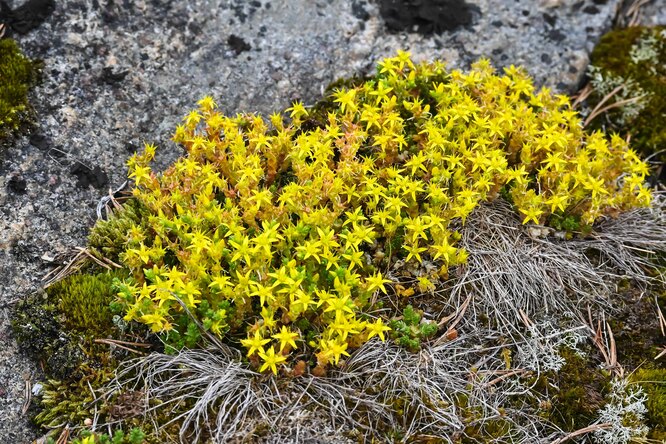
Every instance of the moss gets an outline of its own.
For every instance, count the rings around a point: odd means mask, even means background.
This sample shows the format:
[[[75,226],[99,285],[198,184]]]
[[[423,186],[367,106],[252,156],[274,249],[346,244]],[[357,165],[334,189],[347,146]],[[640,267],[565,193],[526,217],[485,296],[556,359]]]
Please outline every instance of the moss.
[[[567,363],[555,374],[549,375],[539,387],[543,390],[551,390],[553,386],[556,387],[550,395],[550,420],[567,432],[571,432],[592,424],[597,419],[599,409],[604,405],[604,398],[609,388],[611,378],[609,374],[595,366],[592,359],[581,356],[569,348],[562,348],[561,355]]]
[[[54,430],[56,434],[67,424],[71,427],[82,426],[85,418],[92,418],[95,412],[94,401],[96,397],[90,390],[83,381],[65,381],[52,379],[45,382],[42,392],[38,402],[42,410],[32,419],[36,424],[46,429]]]
[[[614,305],[617,310],[609,320],[609,324],[613,332],[616,343],[618,360],[627,371],[632,371],[648,362],[653,361],[655,356],[666,346],[666,337],[662,336],[655,304],[655,299],[658,303],[662,312],[666,313],[666,289],[658,287],[653,288],[647,293],[635,288],[628,286],[619,291],[615,298]]]
[[[57,341],[60,334],[60,328],[57,318],[57,310],[55,305],[49,302],[48,295],[44,292],[38,292],[25,299],[18,302],[14,308],[12,314],[12,325],[17,342],[25,349],[33,352],[37,352],[45,349],[53,343]]]
[[[105,272],[100,273],[72,275],[54,284],[46,290],[34,294],[19,303],[14,310],[12,322],[17,340],[22,347],[29,350],[41,362],[48,378],[40,396],[35,398],[39,411],[33,419],[36,424],[53,432],[56,436],[65,425],[72,427],[82,427],[85,419],[98,415],[104,417],[111,414],[115,400],[108,402],[98,400],[104,385],[109,382],[120,359],[124,359],[129,355],[124,351],[111,351],[108,345],[96,343],[94,339],[107,337],[136,340],[125,336],[131,329],[124,333],[115,326],[109,304],[114,299],[113,280],[125,276],[124,272]]]
[[[135,427],[126,432],[121,429],[114,430],[111,435],[104,433],[95,433],[88,431],[82,432],[80,438],[75,439],[71,444],[86,444],[90,443],[92,438],[94,443],[103,444],[141,444],[146,442],[146,433],[140,428]]]
[[[59,311],[64,317],[64,322],[67,327],[87,334],[108,335],[113,326],[112,319],[112,314],[109,307],[115,296],[112,287],[112,279],[126,277],[125,272],[105,272],[93,275],[79,274],[70,276],[48,288],[47,292],[51,301],[57,306]]]
[[[0,141],[19,129],[23,124],[27,123],[30,114],[27,95],[29,89],[37,80],[40,64],[30,60],[23,55],[15,41],[11,39],[0,39]]]
[[[140,224],[142,216],[145,214],[145,209],[137,199],[129,199],[123,203],[122,208],[114,210],[108,219],[98,221],[91,230],[88,237],[88,246],[91,251],[98,256],[106,258],[114,261],[118,261],[118,256],[124,249],[124,244],[126,240],[127,234],[132,227]]]
[[[509,442],[511,435],[515,432],[513,423],[502,416],[506,413],[500,407],[497,419],[487,420],[486,415],[481,406],[470,406],[467,395],[457,394],[455,398],[455,403],[460,412],[460,416],[464,424],[464,428],[462,433],[456,434],[453,438],[453,442],[457,444],[487,443],[500,442]]]
[[[666,58],[666,27],[660,26],[655,28],[636,27],[614,30],[603,36],[591,55],[591,71],[592,83],[598,91],[591,98],[590,104],[593,108],[610,90],[623,83],[625,87],[611,102],[646,94],[645,98],[638,103],[613,109],[605,113],[605,118],[596,118],[592,127],[611,129],[624,134],[631,134],[632,145],[644,155],[648,155],[660,150],[666,143]],[[666,159],[663,153],[661,159]]]
[[[647,408],[647,415],[646,413],[647,425],[651,428],[647,438],[658,440],[666,440],[666,368],[650,369],[643,368],[636,371],[631,377],[632,382],[638,383],[642,388],[648,398],[645,404]]]
[[[94,343],[93,338],[118,336],[109,306],[114,297],[111,283],[114,278],[126,276],[121,272],[104,272],[93,275],[72,275],[53,285],[46,290],[38,292],[19,302],[15,307],[12,314],[12,325],[18,344],[43,364],[46,372],[52,378],[64,380],[73,380],[81,377],[86,373],[82,366],[100,367],[106,356],[101,352],[109,348]]]

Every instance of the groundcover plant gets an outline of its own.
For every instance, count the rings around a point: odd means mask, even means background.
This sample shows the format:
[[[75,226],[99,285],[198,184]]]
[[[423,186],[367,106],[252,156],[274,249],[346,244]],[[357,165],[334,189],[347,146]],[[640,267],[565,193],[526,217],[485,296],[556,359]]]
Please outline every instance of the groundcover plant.
[[[223,115],[211,97],[204,97],[176,129],[173,138],[186,153],[161,174],[150,169],[158,148],[150,144],[128,161],[133,190],[104,200],[108,213],[91,231],[88,248],[53,280],[58,282],[19,306],[14,322],[20,339],[40,355],[53,378],[45,385],[36,422],[52,430],[52,439],[77,437],[74,442],[228,442],[251,439],[272,441],[320,439],[330,442],[563,442],[570,439],[604,442],[628,442],[656,432],[648,389],[630,378],[618,361],[611,318],[620,287],[660,293],[660,256],[666,248],[666,225],[662,197],[645,187],[648,167],[620,136],[585,132],[567,97],[536,89],[522,69],[511,66],[498,75],[486,60],[479,60],[468,73],[446,69],[443,62],[414,63],[406,52],[380,62],[373,78],[338,82],[319,103],[309,108],[299,101],[267,118],[254,114]]]

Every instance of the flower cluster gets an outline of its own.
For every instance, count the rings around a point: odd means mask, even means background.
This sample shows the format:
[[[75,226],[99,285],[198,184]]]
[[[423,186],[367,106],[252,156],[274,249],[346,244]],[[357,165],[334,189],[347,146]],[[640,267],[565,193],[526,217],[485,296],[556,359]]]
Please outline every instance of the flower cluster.
[[[476,63],[471,72],[447,71],[441,62],[414,64],[406,52],[380,62],[377,76],[359,84],[334,90],[324,104],[310,110],[297,101],[282,114],[273,114],[267,120],[255,114],[227,116],[219,112],[213,98],[205,97],[177,128],[173,137],[188,153],[159,176],[149,168],[156,149],[150,145],[129,160],[130,177],[135,181],[134,194],[151,215],[128,229],[122,260],[133,276],[120,286],[120,300],[128,319],[146,323],[155,331],[184,331],[176,320],[187,310],[200,320],[205,330],[243,346],[253,367],[275,373],[282,364],[302,361],[322,368],[340,362],[351,350],[376,336],[383,340],[389,328],[373,309],[379,293],[386,293],[390,280],[382,271],[399,259],[415,263],[430,260],[444,276],[449,267],[466,262],[466,252],[455,245],[460,236],[452,227],[463,222],[479,203],[509,195],[525,222],[544,223],[552,215],[575,215],[590,224],[599,216],[650,203],[650,194],[642,184],[647,168],[618,136],[608,141],[600,134],[585,135],[567,97],[551,95],[546,89],[536,92],[529,78],[519,68],[508,68],[503,76],[495,75],[487,60]]]

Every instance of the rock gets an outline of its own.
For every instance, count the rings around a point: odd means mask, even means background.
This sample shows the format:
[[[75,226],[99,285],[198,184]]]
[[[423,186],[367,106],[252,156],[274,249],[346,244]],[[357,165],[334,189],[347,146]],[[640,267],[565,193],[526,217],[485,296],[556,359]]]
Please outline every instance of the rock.
[[[20,34],[25,34],[36,28],[50,16],[55,8],[55,0],[28,0],[20,6],[12,10],[5,1],[0,1],[0,21],[9,25],[12,30]]]
[[[252,48],[243,38],[233,34],[228,37],[227,42],[229,46],[235,53],[237,56],[243,52],[248,51]]]
[[[620,0],[580,2],[580,6],[562,0],[535,1],[525,16],[523,3],[512,0],[477,0],[432,2],[416,19],[446,12],[432,5],[459,5],[459,12],[448,23],[416,23],[418,31],[428,31],[426,36],[411,30],[388,32],[392,22],[381,16],[383,0],[283,0],[259,1],[232,0],[217,2],[212,0],[112,1],[60,0],[51,14],[37,14],[42,25],[14,28],[28,33],[17,38],[27,56],[44,61],[44,78],[32,95],[40,137],[20,137],[0,155],[0,178],[6,178],[16,170],[30,182],[24,195],[0,185],[0,326],[0,332],[9,335],[6,310],[11,300],[35,290],[51,265],[40,259],[44,254],[57,255],[75,246],[84,246],[88,229],[94,223],[96,202],[107,193],[106,187],[116,188],[126,180],[126,158],[143,140],[159,145],[157,167],[164,168],[182,153],[169,139],[174,127],[202,95],[211,94],[225,112],[258,111],[265,115],[286,107],[295,97],[314,104],[327,84],[340,77],[368,74],[378,60],[401,49],[410,50],[417,59],[442,58],[452,67],[465,67],[481,56],[487,56],[498,69],[512,64],[524,65],[537,82],[568,93],[575,90],[584,72],[586,58],[601,34],[610,27]],[[36,372],[36,365],[19,354],[13,341],[0,349],[0,384],[8,393],[0,401],[0,442],[25,443],[36,436],[20,412],[24,387],[19,375],[24,371]],[[49,5],[50,0],[13,0],[2,11],[2,21],[25,5]],[[595,13],[582,12],[581,7],[594,6]],[[34,249],[26,255],[23,245]]]
[[[27,183],[24,177],[17,173],[12,174],[7,182],[8,189],[15,193],[22,194],[26,192],[27,187]]]

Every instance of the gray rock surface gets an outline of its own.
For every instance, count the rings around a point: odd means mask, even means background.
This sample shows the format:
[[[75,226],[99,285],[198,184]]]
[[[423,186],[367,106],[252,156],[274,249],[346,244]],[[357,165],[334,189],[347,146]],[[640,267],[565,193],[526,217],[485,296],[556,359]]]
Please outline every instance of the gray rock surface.
[[[7,320],[10,303],[39,287],[41,278],[73,247],[85,245],[86,233],[95,220],[95,207],[99,198],[125,181],[125,159],[146,140],[160,145],[159,163],[166,165],[181,153],[169,139],[172,129],[201,96],[211,93],[226,112],[257,111],[265,114],[284,108],[296,97],[313,104],[329,82],[341,77],[370,72],[378,60],[400,49],[410,50],[416,59],[441,58],[454,67],[465,67],[481,56],[489,57],[495,66],[524,65],[539,83],[568,93],[577,89],[595,41],[611,26],[620,0],[469,0],[479,8],[472,25],[427,37],[414,33],[392,34],[386,31],[373,0],[60,0],[53,15],[37,29],[17,39],[28,56],[45,61],[43,80],[31,96],[39,123],[34,135],[19,138],[0,151],[0,414],[0,443],[24,443],[38,436],[21,413],[26,379],[35,382],[39,377],[38,366],[21,354],[13,341]],[[25,190],[11,184],[26,182]],[[13,8],[24,0],[8,1]]]

